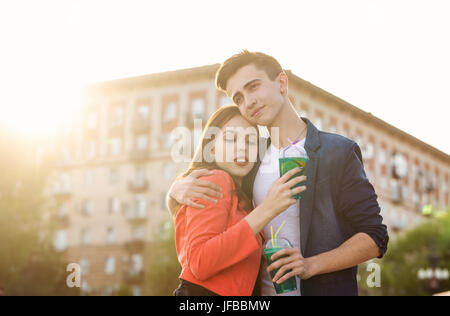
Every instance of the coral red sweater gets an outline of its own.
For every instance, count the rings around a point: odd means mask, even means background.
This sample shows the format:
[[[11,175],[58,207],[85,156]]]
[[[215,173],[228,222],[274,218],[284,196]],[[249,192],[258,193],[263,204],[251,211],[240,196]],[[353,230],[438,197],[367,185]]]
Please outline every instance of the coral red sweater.
[[[244,202],[238,203],[238,196],[233,192],[235,188],[234,183],[229,174],[224,171],[215,169],[214,175],[202,177],[202,179],[211,181],[222,187],[223,198],[219,200],[217,204],[209,202],[201,201],[206,207],[202,209],[197,209],[183,205],[178,211],[175,221],[175,240],[178,259],[182,267],[180,278],[201,286],[220,295],[227,296],[251,296],[258,274],[262,250],[262,239],[260,235],[255,236],[249,225],[244,218],[250,211]]]

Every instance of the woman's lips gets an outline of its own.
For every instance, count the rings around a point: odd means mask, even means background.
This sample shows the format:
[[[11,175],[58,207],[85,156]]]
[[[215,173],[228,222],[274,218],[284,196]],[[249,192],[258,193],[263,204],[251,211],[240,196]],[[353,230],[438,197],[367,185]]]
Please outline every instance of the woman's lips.
[[[248,158],[239,158],[241,159],[235,158],[234,161],[235,164],[241,167],[243,167],[247,165],[249,161],[248,162]]]
[[[252,117],[256,117],[256,116],[260,115],[262,110],[265,106],[262,106],[253,112]]]

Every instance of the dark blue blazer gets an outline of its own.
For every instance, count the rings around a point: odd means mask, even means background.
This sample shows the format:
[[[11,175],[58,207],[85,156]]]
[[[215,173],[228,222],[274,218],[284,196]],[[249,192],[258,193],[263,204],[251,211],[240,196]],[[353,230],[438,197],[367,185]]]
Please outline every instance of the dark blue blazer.
[[[307,125],[307,134],[305,142],[305,146],[309,159],[306,167],[307,189],[302,195],[300,211],[300,223],[301,253],[306,258],[335,249],[355,234],[361,232],[367,233],[379,247],[381,259],[387,249],[388,238],[387,228],[382,222],[377,196],[373,187],[368,180],[365,173],[360,148],[355,142],[340,135],[319,131],[308,119],[301,117]],[[344,270],[320,275],[301,281],[301,295],[358,295],[357,278],[357,266]],[[261,162],[260,156],[258,162],[249,174],[244,178],[243,188],[251,198],[256,174]],[[262,145],[265,149],[270,143],[270,139],[265,139],[266,143]]]

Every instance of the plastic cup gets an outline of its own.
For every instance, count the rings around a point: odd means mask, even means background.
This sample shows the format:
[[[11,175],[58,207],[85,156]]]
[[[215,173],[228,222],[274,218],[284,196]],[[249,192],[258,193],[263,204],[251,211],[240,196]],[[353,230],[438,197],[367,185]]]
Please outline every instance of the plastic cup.
[[[273,245],[272,243],[272,239],[266,241],[263,251],[263,255],[267,261],[267,266],[270,266],[274,261],[271,260],[272,255],[281,250],[285,248],[292,248],[291,244],[288,240],[284,238],[278,239],[273,239]],[[274,287],[277,294],[281,294],[297,290],[297,284],[295,276],[290,278],[284,282],[280,284],[273,282]],[[277,269],[270,272],[271,278],[274,278],[279,269]],[[277,259],[277,260],[281,258],[286,257],[284,256]],[[290,270],[285,273],[291,272]]]
[[[296,177],[297,177],[301,176],[305,174],[306,167],[308,159],[307,157],[281,157],[283,158],[279,158],[280,178],[282,176],[290,170],[297,168],[302,167],[302,170],[301,170],[289,179],[290,180]],[[293,189],[297,187],[305,185],[305,181],[298,183],[292,187],[290,188]],[[300,200],[303,192],[300,192],[294,196],[294,198]]]

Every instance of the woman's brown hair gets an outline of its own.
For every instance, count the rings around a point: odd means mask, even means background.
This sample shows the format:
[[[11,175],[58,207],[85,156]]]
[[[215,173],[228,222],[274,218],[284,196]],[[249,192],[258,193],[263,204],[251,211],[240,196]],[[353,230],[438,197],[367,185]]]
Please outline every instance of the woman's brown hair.
[[[205,161],[203,154],[203,149],[212,140],[206,137],[209,128],[214,127],[221,129],[224,125],[234,117],[241,114],[238,107],[232,103],[221,107],[215,112],[212,115],[208,120],[203,130],[201,138],[189,167],[186,171],[177,177],[177,180],[185,178],[195,170],[202,169],[206,169],[210,170],[215,169],[221,169],[216,163],[213,158],[211,162]],[[230,174],[230,175],[234,182],[236,188],[234,192],[237,194],[239,202],[244,201],[250,206],[252,205],[251,201],[234,176]],[[254,125],[255,128],[259,139],[259,132],[257,126]],[[175,218],[178,208],[173,215]]]

